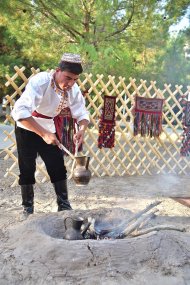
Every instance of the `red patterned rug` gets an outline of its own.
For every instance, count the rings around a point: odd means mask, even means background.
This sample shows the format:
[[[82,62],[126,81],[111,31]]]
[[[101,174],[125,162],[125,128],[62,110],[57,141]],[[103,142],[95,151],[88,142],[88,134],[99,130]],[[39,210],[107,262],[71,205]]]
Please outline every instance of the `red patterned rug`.
[[[77,123],[76,119],[73,119],[70,114],[66,114],[62,115],[59,115],[54,118],[55,128],[56,126],[56,131],[59,141],[73,154],[75,154],[76,148],[76,146],[74,142],[73,137],[76,132],[76,130],[75,126]],[[82,151],[82,145],[79,146],[78,152]],[[65,151],[64,154],[64,155],[68,155]]]
[[[105,95],[104,98],[104,104],[99,122],[99,128],[98,147],[100,148],[104,147],[105,148],[110,148],[114,147],[115,135],[115,111],[116,101],[116,97],[113,97]]]
[[[136,95],[135,106],[134,129],[134,135],[138,135],[139,134],[142,136],[158,137],[161,134],[162,130],[162,111],[164,100],[165,99],[155,98],[148,98],[137,96]]]
[[[181,156],[189,156],[190,152],[190,102],[185,98],[183,98],[182,102],[181,102],[183,106],[183,114],[182,121],[183,127],[182,142],[180,152]]]

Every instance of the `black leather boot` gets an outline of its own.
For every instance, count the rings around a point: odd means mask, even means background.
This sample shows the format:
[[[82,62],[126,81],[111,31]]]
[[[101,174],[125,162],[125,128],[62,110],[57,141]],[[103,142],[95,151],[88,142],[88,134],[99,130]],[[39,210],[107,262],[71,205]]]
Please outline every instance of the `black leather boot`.
[[[68,180],[64,180],[53,183],[53,184],[57,197],[58,211],[71,210],[72,210],[71,206],[68,200],[67,182],[67,181]]]
[[[24,208],[23,213],[27,215],[29,214],[33,214],[34,210],[34,205],[33,207],[34,200],[34,196],[33,185],[21,185],[22,202],[22,204]]]

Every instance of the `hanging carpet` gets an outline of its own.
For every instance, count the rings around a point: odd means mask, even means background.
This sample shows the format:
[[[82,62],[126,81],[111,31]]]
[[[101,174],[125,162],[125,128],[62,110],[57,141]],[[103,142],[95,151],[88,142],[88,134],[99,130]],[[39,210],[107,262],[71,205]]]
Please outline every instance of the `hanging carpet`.
[[[157,137],[161,134],[162,130],[162,111],[164,100],[165,99],[155,98],[148,98],[137,96],[136,95],[135,105],[134,126],[134,134],[135,136],[139,134],[142,136]]]
[[[189,156],[190,154],[190,101],[184,100],[182,102],[183,108],[183,112],[182,121],[183,127],[182,142],[180,152],[181,156]]]
[[[104,104],[99,122],[99,130],[98,143],[98,147],[100,148],[104,147],[105,148],[110,148],[114,147],[115,137],[115,111],[116,101],[116,97],[113,97],[105,95],[104,98]]]

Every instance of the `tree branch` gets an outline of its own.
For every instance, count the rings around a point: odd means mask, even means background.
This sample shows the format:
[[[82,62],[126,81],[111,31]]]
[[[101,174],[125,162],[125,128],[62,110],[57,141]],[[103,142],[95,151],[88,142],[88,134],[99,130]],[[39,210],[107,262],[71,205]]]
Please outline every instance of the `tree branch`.
[[[70,34],[72,36],[75,38],[77,37],[77,35],[83,38],[85,37],[79,32],[73,28],[70,28],[67,24],[60,22],[60,21],[53,12],[48,9],[48,7],[44,4],[43,0],[38,0],[39,2],[42,6],[45,11],[42,10],[40,11],[45,17],[50,18],[50,17],[54,19],[57,23],[65,28]]]
[[[106,40],[111,37],[115,36],[115,35],[123,32],[130,24],[132,20],[134,13],[134,0],[133,2],[131,14],[127,22],[128,23],[126,23],[119,29],[105,37]]]
[[[153,231],[168,230],[174,230],[184,232],[187,230],[183,227],[178,227],[174,225],[158,225],[156,226],[155,226],[145,229],[141,231],[137,231],[131,234],[134,238],[135,237],[149,233]]]

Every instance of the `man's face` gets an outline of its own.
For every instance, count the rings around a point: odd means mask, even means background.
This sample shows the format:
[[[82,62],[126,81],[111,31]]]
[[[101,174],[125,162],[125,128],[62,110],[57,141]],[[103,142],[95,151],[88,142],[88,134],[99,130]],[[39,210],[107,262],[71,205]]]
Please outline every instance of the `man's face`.
[[[55,75],[55,80],[57,84],[58,84],[60,88],[64,90],[68,90],[72,87],[79,77],[79,75],[74,74],[68,71],[62,71],[59,69],[57,69]]]

